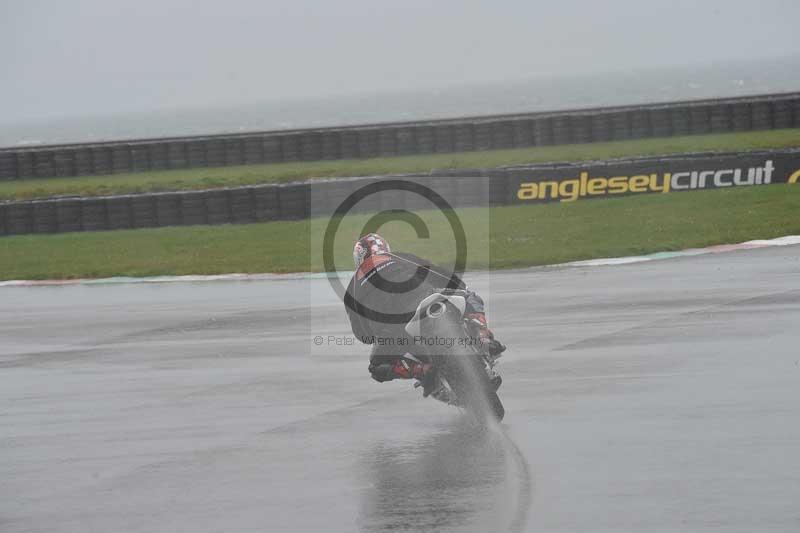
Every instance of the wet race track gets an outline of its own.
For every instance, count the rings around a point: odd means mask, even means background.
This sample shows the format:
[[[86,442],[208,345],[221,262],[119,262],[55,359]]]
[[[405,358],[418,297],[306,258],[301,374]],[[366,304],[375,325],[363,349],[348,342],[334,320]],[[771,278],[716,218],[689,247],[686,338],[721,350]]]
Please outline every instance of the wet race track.
[[[488,294],[490,323],[509,347],[502,366],[507,416],[500,429],[481,431],[455,409],[422,398],[406,381],[379,385],[368,378],[365,346],[313,346],[313,336],[348,335],[342,303],[317,296],[329,292],[325,280],[301,280],[13,288],[0,288],[0,530],[6,533],[26,531],[516,531],[800,531],[800,246],[790,246],[610,267],[544,269],[466,276],[476,289]]]

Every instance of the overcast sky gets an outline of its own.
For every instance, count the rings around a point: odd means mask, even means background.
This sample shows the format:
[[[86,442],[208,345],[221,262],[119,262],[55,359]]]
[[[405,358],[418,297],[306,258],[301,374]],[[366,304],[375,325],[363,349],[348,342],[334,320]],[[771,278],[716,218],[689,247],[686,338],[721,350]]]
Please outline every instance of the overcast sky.
[[[256,101],[422,88],[648,66],[685,65],[783,56],[798,53],[796,24],[800,17],[800,2],[793,0],[566,0],[542,1],[356,0],[316,1],[96,0],[72,1],[0,0],[0,121],[13,122],[34,118],[242,104]]]

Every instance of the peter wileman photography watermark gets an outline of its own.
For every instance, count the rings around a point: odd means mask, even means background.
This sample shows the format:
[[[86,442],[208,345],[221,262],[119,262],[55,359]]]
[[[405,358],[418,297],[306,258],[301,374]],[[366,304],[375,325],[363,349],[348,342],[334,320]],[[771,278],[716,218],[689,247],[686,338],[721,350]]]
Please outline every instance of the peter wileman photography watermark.
[[[395,346],[407,348],[415,347],[441,347],[452,348],[456,346],[476,346],[480,344],[480,340],[474,337],[454,337],[437,335],[429,336],[416,336],[390,337],[369,337],[370,344],[376,344],[380,346]],[[317,346],[353,346],[360,342],[355,336],[349,335],[339,336],[341,335],[315,335],[312,342]]]

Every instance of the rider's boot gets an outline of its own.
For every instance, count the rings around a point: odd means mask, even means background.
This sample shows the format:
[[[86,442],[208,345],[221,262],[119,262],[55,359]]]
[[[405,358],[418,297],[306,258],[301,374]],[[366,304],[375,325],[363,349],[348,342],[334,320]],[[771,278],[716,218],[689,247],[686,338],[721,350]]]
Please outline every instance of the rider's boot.
[[[496,359],[500,357],[502,353],[506,350],[506,346],[497,340],[489,327],[484,313],[480,312],[476,313],[470,313],[465,316],[477,331],[479,341],[490,356]]]

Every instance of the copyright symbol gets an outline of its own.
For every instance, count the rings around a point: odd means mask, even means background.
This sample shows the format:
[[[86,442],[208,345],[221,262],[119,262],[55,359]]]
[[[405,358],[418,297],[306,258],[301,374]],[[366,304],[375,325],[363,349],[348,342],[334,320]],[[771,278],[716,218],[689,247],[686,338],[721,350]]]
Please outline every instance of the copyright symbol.
[[[324,340],[323,337],[318,335],[319,336],[315,336],[313,340],[314,344],[318,346],[322,345]]]
[[[458,285],[454,279],[465,271],[467,256],[467,245],[465,231],[460,219],[445,198],[430,188],[412,181],[394,179],[376,182],[360,188],[351,194],[336,208],[325,229],[322,246],[322,258],[325,271],[329,273],[337,271],[334,262],[334,243],[336,234],[343,219],[360,201],[372,195],[389,191],[405,191],[427,199],[447,220],[453,233],[456,246],[455,262],[452,275],[445,286],[454,288]],[[361,316],[385,324],[404,324],[412,317],[407,313],[385,313],[361,305],[356,308],[353,302],[345,297],[346,290],[337,276],[329,276],[328,280],[335,293],[342,299],[347,307]],[[427,238],[429,233],[422,219],[414,213],[401,209],[394,209],[378,213],[369,219],[358,236],[365,234],[367,229],[371,232],[377,231],[379,226],[393,220],[400,220],[410,224],[416,231],[419,238]],[[426,270],[418,265],[417,274],[405,282],[390,282],[383,280],[381,289],[389,293],[408,293],[424,282],[427,276]]]

